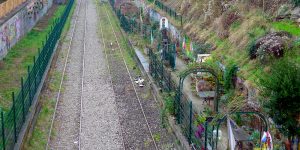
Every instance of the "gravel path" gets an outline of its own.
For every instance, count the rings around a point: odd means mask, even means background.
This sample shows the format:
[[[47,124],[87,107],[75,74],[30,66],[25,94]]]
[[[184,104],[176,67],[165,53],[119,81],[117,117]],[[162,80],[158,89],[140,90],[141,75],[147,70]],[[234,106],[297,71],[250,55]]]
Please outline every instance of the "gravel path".
[[[82,0],[81,6],[78,0],[75,12],[79,11],[78,15],[78,19],[70,51],[66,72],[66,77],[63,84],[63,92],[59,101],[54,126],[55,135],[51,138],[50,145],[50,149],[78,149],[80,148],[89,150],[100,149],[144,149],[155,149],[153,138],[159,149],[172,149],[174,141],[166,129],[162,128],[160,124],[160,109],[150,92],[149,85],[144,88],[135,87],[139,93],[135,94],[134,87],[131,82],[130,75],[137,76],[131,68],[129,68],[129,74],[123,61],[122,54],[117,45],[114,45],[113,51],[109,48],[107,59],[106,58],[103,42],[107,44],[116,40],[108,18],[104,10],[97,13],[96,9],[98,4],[93,0]],[[144,108],[145,113],[150,129],[154,136],[152,138],[140,106]],[[99,28],[99,22],[106,26],[103,28],[104,34],[104,39],[100,38],[101,34]],[[63,43],[62,47],[67,47],[69,40]],[[139,104],[138,97],[140,96],[141,104]],[[75,21],[70,28],[74,28]],[[120,36],[119,30],[116,36]]]
[[[78,0],[75,12],[79,10],[77,23],[70,51],[69,58],[66,70],[66,78],[63,84],[64,91],[63,92],[57,108],[57,115],[54,124],[54,128],[55,134],[51,140],[50,145],[50,149],[78,149],[80,135],[80,144],[82,149],[122,149],[123,147],[119,129],[119,122],[114,97],[115,97],[110,80],[104,55],[96,32],[97,30],[96,10],[92,0],[82,0],[81,7]],[[82,81],[81,79],[83,70],[83,56],[85,60],[82,99],[82,108],[81,133],[79,136],[80,126],[81,99]],[[69,41],[63,43],[63,47],[67,47]],[[86,19],[86,38],[84,33],[85,29],[85,17]],[[74,28],[74,20],[71,28]],[[85,46],[85,53],[83,52]],[[85,13],[85,7],[87,8]]]
[[[83,0],[81,6],[79,1],[77,1],[76,10],[74,11],[79,11],[78,16],[77,24],[76,25],[75,32],[69,55],[69,58],[66,70],[66,78],[63,85],[64,90],[59,101],[57,109],[57,113],[54,124],[54,130],[56,134],[53,138],[50,143],[50,149],[74,149],[78,148],[78,138],[79,124],[80,102],[81,80],[82,64],[83,44],[82,40],[84,35],[84,20],[85,16],[84,9],[84,2]],[[64,42],[62,47],[69,44],[69,42]],[[72,30],[68,31],[71,32]]]
[[[120,124],[118,118],[117,110],[115,102],[115,97],[111,83],[110,75],[107,67],[104,50],[101,46],[101,42],[96,31],[98,30],[97,22],[98,24],[97,16],[96,7],[93,0],[87,0],[87,27],[86,38],[85,67],[85,76],[83,96],[82,133],[81,137],[82,149],[92,150],[95,149],[112,149],[114,150],[123,148],[122,136],[118,134],[120,134]]]

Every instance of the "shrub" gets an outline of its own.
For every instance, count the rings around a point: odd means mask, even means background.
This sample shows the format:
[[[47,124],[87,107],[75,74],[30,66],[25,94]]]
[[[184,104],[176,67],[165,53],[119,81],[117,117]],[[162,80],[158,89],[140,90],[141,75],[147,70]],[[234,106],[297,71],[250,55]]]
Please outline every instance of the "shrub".
[[[279,58],[283,56],[284,54],[284,50],[287,49],[291,48],[291,36],[289,33],[285,32],[281,31],[283,32],[278,32],[270,33],[258,39],[254,42],[251,42],[248,48],[250,58],[253,59],[257,57],[259,57],[261,61],[265,62],[266,58],[267,57],[272,55],[277,58]]]
[[[233,80],[236,75],[237,71],[238,71],[238,67],[235,65],[231,65],[227,67],[225,72],[224,79],[224,88],[226,92],[227,92],[232,89],[234,89],[234,82]]]
[[[257,57],[256,54],[256,41],[254,40],[252,40],[249,44],[247,48],[248,50],[248,54],[250,58],[251,59],[255,59]]]
[[[173,92],[169,93],[165,93],[163,96],[165,106],[165,110],[167,110],[167,112],[171,115],[175,115],[175,101],[174,96],[175,98],[175,93]]]
[[[228,11],[230,12],[226,12],[224,15],[223,20],[222,18],[222,23],[225,29],[229,29],[229,28],[233,23],[239,19],[240,19],[240,16],[238,12],[236,11]]]
[[[292,3],[296,6],[300,6],[300,0],[292,0]]]
[[[300,102],[299,104],[300,96],[300,67],[296,63],[289,60],[287,58],[276,61],[271,68],[271,72],[262,76],[259,80],[259,84],[261,87],[262,96],[268,99],[268,101],[264,101],[267,109],[268,114],[272,117],[275,123],[281,127],[280,129],[284,134],[289,136],[300,135],[300,123],[297,119],[300,113]]]

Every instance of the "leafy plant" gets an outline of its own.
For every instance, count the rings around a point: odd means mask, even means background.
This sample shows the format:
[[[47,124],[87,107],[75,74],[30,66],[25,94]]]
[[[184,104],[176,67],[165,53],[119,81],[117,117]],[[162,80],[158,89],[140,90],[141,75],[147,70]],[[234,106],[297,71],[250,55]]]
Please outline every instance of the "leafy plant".
[[[225,72],[224,79],[224,88],[227,93],[229,90],[234,88],[234,82],[233,80],[236,75],[237,71],[238,71],[238,67],[234,64],[230,65],[229,65],[226,70]]]
[[[175,115],[175,99],[174,101],[175,93],[173,92],[169,93],[165,93],[163,96],[164,101],[165,105],[165,107],[164,107],[167,112],[171,115]]]
[[[300,0],[291,0],[294,5],[296,6],[300,6]]]
[[[257,130],[256,130],[251,134],[250,139],[254,142],[255,146],[258,146],[260,141],[260,132]]]
[[[300,123],[296,120],[299,116],[300,112],[300,105],[299,101],[300,97],[300,69],[299,65],[295,62],[291,61],[287,58],[279,60],[272,65],[270,73],[264,75],[260,78],[258,83],[261,87],[262,96],[269,100],[264,103],[267,109],[268,114],[272,117],[274,121],[277,125],[281,126],[280,130],[286,135],[291,136],[296,135],[300,135]]]

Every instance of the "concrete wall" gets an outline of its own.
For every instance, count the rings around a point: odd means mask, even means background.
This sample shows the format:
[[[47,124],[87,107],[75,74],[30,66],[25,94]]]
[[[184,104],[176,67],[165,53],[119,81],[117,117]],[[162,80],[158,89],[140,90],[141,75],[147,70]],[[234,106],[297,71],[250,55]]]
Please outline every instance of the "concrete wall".
[[[28,32],[32,29],[37,22],[47,11],[52,5],[52,0],[31,0],[31,1],[10,18],[1,24],[0,25],[0,60],[2,60],[6,55],[11,47],[12,47]]]

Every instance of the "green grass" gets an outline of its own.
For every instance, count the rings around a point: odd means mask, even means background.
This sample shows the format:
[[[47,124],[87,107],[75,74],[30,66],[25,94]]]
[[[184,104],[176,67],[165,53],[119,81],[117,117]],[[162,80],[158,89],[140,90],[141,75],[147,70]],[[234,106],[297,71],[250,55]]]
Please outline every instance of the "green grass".
[[[260,37],[266,34],[267,33],[266,29],[265,29],[261,27],[256,27],[254,28],[249,31],[248,32],[248,36],[253,39],[259,38]]]
[[[157,133],[153,135],[154,140],[157,142],[159,142],[161,139],[161,135],[158,133]]]
[[[56,99],[54,98],[50,98],[48,94],[46,93],[45,93],[40,96],[40,99],[42,99],[42,107],[38,117],[33,131],[32,134],[25,144],[25,149],[43,149],[46,147],[48,136],[49,129],[51,124],[51,119],[54,112],[55,102],[56,104]],[[50,74],[52,81],[51,83],[50,81],[48,86],[51,92],[56,92],[58,91],[60,85],[61,73],[57,72],[51,72]]]
[[[230,27],[231,30],[236,31],[241,25],[241,21],[239,20],[237,21],[236,21],[233,23],[232,24]]]
[[[285,31],[295,36],[298,36],[299,38],[300,34],[300,29],[298,25],[294,23],[290,20],[285,20],[283,21],[277,22],[273,22],[272,25],[272,27],[279,31]]]
[[[7,55],[3,60],[3,66],[0,70],[0,105],[4,110],[8,110],[11,105],[12,100],[11,99],[11,94],[14,90],[16,92],[20,86],[21,77],[26,77],[27,73],[27,67],[32,66],[33,62],[33,57],[35,56],[37,57],[38,52],[38,48],[42,46],[42,42],[43,42],[50,31],[55,19],[62,15],[63,11],[64,11],[65,5],[61,5],[57,7],[57,8],[52,18],[48,21],[49,25],[42,29],[33,29],[27,34],[13,47],[9,51]]]

